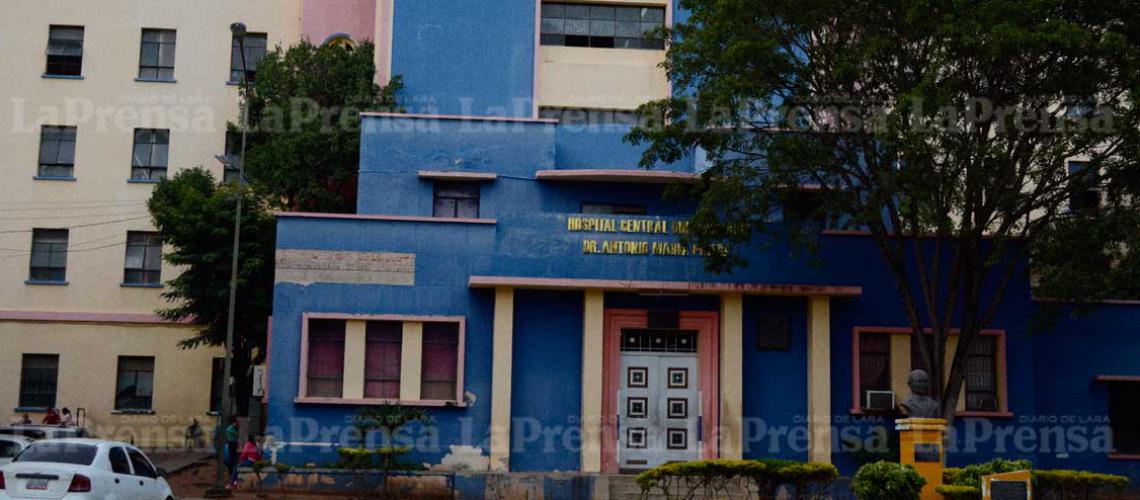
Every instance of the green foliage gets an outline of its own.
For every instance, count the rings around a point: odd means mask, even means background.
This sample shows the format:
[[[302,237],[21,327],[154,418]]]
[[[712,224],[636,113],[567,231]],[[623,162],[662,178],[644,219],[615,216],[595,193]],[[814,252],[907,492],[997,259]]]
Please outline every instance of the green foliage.
[[[943,484],[951,485],[958,484],[957,481],[960,476],[964,473],[964,468],[948,467],[943,468]]]
[[[359,160],[361,111],[397,110],[396,94],[402,86],[401,78],[395,77],[384,89],[375,84],[374,47],[369,41],[354,47],[327,44],[319,46],[304,41],[285,50],[279,47],[266,55],[258,65],[257,76],[250,89],[250,115],[251,131],[246,162],[246,173],[251,183],[286,209],[323,212],[352,212],[355,208],[355,191]]]
[[[814,249],[818,243],[819,223],[869,231],[890,272],[913,331],[934,330],[918,345],[934,380],[948,380],[933,389],[951,421],[963,381],[966,354],[1002,304],[1008,283],[1027,279],[1022,263],[1032,254],[1038,280],[1058,299],[1087,301],[1137,288],[1137,253],[1121,253],[1119,242],[1140,239],[1140,219],[1126,201],[1140,190],[1140,61],[1140,23],[1132,8],[1116,1],[1012,0],[951,1],[907,0],[894,2],[683,0],[690,17],[674,26],[665,64],[676,95],[640,107],[644,121],[626,139],[647,146],[641,163],[647,167],[678,160],[700,146],[711,163],[694,189],[681,191],[700,202],[690,225],[690,240],[702,247],[724,250],[706,253],[706,266],[722,272],[749,263],[758,248]],[[1104,191],[1105,207],[1088,214],[1068,215],[1071,189],[1088,185]],[[1090,264],[1073,271],[1065,242],[1080,242]],[[1098,178],[1067,169],[1068,158],[1087,157]],[[955,355],[945,356],[951,323],[962,328]],[[1079,287],[1065,274],[1080,271]],[[1100,224],[1064,223],[1074,217]]]
[[[982,476],[1028,470],[1032,469],[1032,463],[1027,460],[1016,460],[1012,461],[999,458],[991,461],[980,464],[974,464],[961,469],[959,473],[954,476],[952,481],[945,480],[946,475],[944,470],[944,481],[948,484],[980,488]]]
[[[277,463],[273,465],[275,470],[279,475],[283,475],[291,473],[294,468],[284,463]]]
[[[411,451],[411,447],[395,445],[396,435],[409,424],[417,423],[429,426],[434,425],[434,421],[426,411],[421,408],[390,404],[361,407],[352,418],[352,423],[362,441],[361,446],[356,448],[341,448],[338,452],[342,458],[338,468],[359,469],[378,469],[383,471],[402,470],[421,470],[423,465],[399,461],[399,457]],[[383,446],[372,448],[365,448],[363,443],[376,434],[383,440]]]
[[[195,336],[180,341],[183,348],[224,345],[226,336],[235,208],[237,197],[243,196],[242,233],[239,255],[238,290],[239,306],[236,311],[233,366],[239,405],[247,401],[250,392],[248,372],[253,364],[260,363],[264,355],[267,330],[267,317],[271,314],[276,223],[259,198],[246,188],[231,184],[220,185],[208,170],[198,167],[180,171],[156,186],[147,205],[155,226],[168,249],[163,256],[165,261],[179,268],[182,273],[167,282],[163,296],[172,306],[157,312],[164,318],[174,321],[191,320],[196,327]]]
[[[852,488],[857,498],[861,500],[917,500],[926,481],[917,472],[913,467],[892,462],[881,461],[865,465],[858,469],[852,483]]]
[[[980,488],[970,486],[948,485],[940,485],[935,488],[935,491],[943,496],[947,500],[979,500],[981,496]]]
[[[772,459],[744,460],[717,459],[671,463],[662,465],[639,474],[636,479],[644,497],[658,492],[668,498],[696,498],[702,495],[713,497],[718,495],[728,497],[750,493],[761,498],[774,498],[780,485],[789,485],[795,488],[798,498],[808,499],[823,498],[830,493],[830,485],[838,476],[838,470],[830,464],[814,463],[803,463],[787,460]]]
[[[1035,495],[1040,498],[1050,499],[1081,500],[1100,498],[1111,498],[1119,495],[1126,491],[1130,484],[1130,480],[1124,476],[1072,470],[1043,470],[1034,472],[1033,477]]]

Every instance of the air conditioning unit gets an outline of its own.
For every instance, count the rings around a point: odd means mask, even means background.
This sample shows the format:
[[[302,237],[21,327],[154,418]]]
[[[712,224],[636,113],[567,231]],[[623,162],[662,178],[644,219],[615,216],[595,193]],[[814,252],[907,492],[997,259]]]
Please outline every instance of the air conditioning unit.
[[[893,391],[866,391],[864,404],[862,409],[869,411],[891,411],[895,409],[895,396]]]

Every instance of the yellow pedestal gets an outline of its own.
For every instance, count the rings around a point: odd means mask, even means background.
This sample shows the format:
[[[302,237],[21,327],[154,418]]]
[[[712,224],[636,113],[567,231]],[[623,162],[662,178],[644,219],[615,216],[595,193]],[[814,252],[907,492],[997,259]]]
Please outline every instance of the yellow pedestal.
[[[935,488],[942,484],[943,471],[945,460],[943,441],[947,422],[943,419],[917,418],[896,420],[896,428],[900,433],[900,462],[905,465],[912,465],[927,482],[922,491],[921,500],[941,500],[941,495],[935,492]]]

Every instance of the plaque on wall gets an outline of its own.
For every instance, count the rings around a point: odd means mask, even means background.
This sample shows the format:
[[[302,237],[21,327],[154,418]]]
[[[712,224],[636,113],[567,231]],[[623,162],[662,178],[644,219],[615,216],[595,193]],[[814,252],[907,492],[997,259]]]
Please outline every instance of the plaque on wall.
[[[791,337],[789,319],[784,316],[761,316],[758,321],[757,340],[757,349],[763,351],[786,351],[790,350]]]
[[[932,463],[941,462],[941,445],[934,443],[914,443],[914,461],[917,463]]]
[[[984,500],[1027,500],[1032,498],[1032,473],[1028,470],[982,476],[982,495]]]

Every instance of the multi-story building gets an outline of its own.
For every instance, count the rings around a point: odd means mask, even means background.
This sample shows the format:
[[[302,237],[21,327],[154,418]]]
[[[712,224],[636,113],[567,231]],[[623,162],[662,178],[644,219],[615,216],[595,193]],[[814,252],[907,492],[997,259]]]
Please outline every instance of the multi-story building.
[[[390,28],[382,21],[392,4],[373,0],[263,0],[243,1],[113,0],[94,2],[12,0],[6,3],[0,25],[0,57],[6,69],[0,77],[0,199],[0,405],[7,421],[28,415],[37,421],[48,406],[81,411],[86,426],[97,435],[131,440],[144,445],[182,444],[183,430],[196,418],[208,429],[218,400],[218,348],[179,349],[178,342],[192,335],[191,326],[164,322],[154,311],[167,306],[161,285],[179,271],[161,260],[162,250],[144,205],[157,181],[184,167],[206,166],[221,178],[227,174],[215,156],[227,154],[226,123],[238,118],[241,63],[229,29],[232,22],[246,22],[250,35],[244,47],[250,66],[275,46],[290,46],[305,37],[318,44],[331,39],[380,40]]]
[[[703,168],[699,150],[673,164],[639,169],[640,149],[622,142],[626,109],[671,91],[657,64],[665,53],[641,32],[673,21],[671,2],[499,0],[479,2],[398,2],[394,11],[390,70],[404,78],[403,103],[413,114],[371,113],[364,117],[357,215],[286,213],[279,218],[276,286],[269,372],[268,429],[281,445],[277,458],[295,464],[329,462],[338,446],[354,443],[350,417],[359,407],[384,403],[427,408],[434,420],[430,430],[414,426],[399,444],[413,448],[407,459],[437,467],[473,470],[619,472],[685,459],[774,457],[835,463],[845,475],[887,445],[911,368],[920,368],[890,272],[866,233],[822,231],[816,259],[790,258],[786,240],[757,241],[747,248],[751,266],[726,275],[706,271],[699,249],[682,243],[691,204],[662,200],[665,182],[692,182]],[[1140,422],[1140,343],[1120,337],[1140,315],[1135,303],[1108,304],[1093,318],[1064,321],[1050,332],[1029,335],[1035,304],[1027,278],[1010,283],[1002,306],[972,353],[946,460],[955,466],[998,458],[1030,458],[1039,466],[1138,474]],[[774,224],[812,223],[787,219]]]

